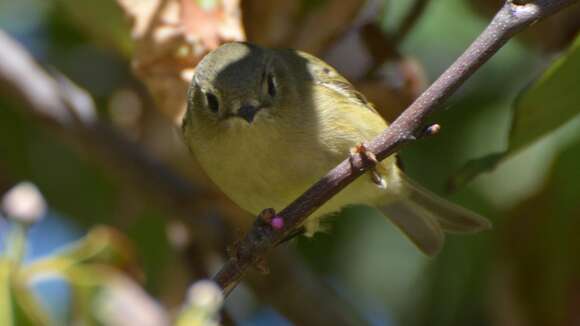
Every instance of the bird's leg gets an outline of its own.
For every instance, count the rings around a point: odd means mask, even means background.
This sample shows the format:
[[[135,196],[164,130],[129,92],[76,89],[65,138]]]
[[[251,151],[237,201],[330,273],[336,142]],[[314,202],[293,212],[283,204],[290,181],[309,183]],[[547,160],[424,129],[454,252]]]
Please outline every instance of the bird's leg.
[[[374,166],[369,169],[370,176],[373,183],[382,188],[386,188],[386,184],[384,179],[382,175],[378,172],[375,166],[378,164],[378,160],[373,152],[368,150],[365,145],[361,143],[350,149],[350,153],[349,154],[351,165],[355,165],[353,164],[353,160],[356,154],[361,155],[362,158],[367,160],[371,162]]]

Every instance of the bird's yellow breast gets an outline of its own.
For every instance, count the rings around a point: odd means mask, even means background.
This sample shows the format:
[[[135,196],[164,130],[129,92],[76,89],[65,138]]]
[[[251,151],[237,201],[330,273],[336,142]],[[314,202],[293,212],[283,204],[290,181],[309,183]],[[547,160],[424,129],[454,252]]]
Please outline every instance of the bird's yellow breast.
[[[212,139],[201,142],[193,148],[198,159],[211,178],[230,198],[247,211],[257,215],[264,208],[282,209],[335,166],[347,157],[351,148],[374,137],[387,127],[386,123],[378,114],[366,107],[356,106],[352,102],[337,96],[328,96],[331,90],[320,87],[314,94],[309,108],[302,108],[302,112],[313,113],[300,123],[281,123],[267,113],[259,113],[253,123],[249,124],[239,118],[225,122],[230,124],[224,133]],[[385,193],[367,177],[363,176],[349,186],[315,213],[314,217],[338,210],[344,205],[360,203],[373,203]],[[394,169],[394,158],[389,158],[380,164],[381,173],[388,177]]]

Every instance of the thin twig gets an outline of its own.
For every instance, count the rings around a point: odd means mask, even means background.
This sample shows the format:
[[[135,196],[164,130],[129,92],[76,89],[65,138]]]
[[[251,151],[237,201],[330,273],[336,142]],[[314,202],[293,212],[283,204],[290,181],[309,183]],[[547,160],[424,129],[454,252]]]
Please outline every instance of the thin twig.
[[[544,0],[528,1],[524,4],[515,3],[515,0],[506,2],[487,27],[461,56],[422,94],[397,118],[393,124],[365,146],[380,160],[384,159],[395,152],[403,145],[415,139],[415,134],[421,127],[426,117],[442,104],[449,97],[484,63],[494,54],[516,33],[540,19],[548,16],[579,0]],[[254,264],[263,260],[276,243],[288,235],[292,230],[301,225],[309,215],[362,174],[372,165],[369,161],[359,159],[351,160],[347,158],[278,214],[285,221],[283,229],[275,230],[258,218],[254,224],[253,228],[237,246],[237,251],[213,278],[220,285],[226,295],[237,285],[245,271]]]

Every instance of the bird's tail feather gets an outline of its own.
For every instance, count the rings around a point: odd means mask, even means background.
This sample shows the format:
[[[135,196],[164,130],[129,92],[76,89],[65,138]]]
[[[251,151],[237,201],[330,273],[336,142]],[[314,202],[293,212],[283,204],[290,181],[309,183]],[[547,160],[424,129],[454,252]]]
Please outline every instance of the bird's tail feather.
[[[401,180],[405,195],[401,198],[380,208],[394,224],[398,226],[421,251],[430,256],[436,255],[442,248],[444,241],[444,232],[457,233],[473,233],[491,228],[491,223],[483,217],[477,214],[446,200],[423,188],[401,173]]]

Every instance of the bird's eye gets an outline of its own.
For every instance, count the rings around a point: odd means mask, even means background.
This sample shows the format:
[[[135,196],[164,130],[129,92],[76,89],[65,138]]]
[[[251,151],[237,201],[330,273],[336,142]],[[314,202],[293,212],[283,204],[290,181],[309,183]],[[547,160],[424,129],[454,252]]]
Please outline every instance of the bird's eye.
[[[219,103],[217,98],[214,94],[207,92],[205,93],[207,104],[209,108],[213,113],[217,113],[219,110]]]
[[[267,86],[268,94],[272,97],[274,97],[276,95],[277,91],[276,86],[276,82],[272,73],[269,73],[267,76]]]

